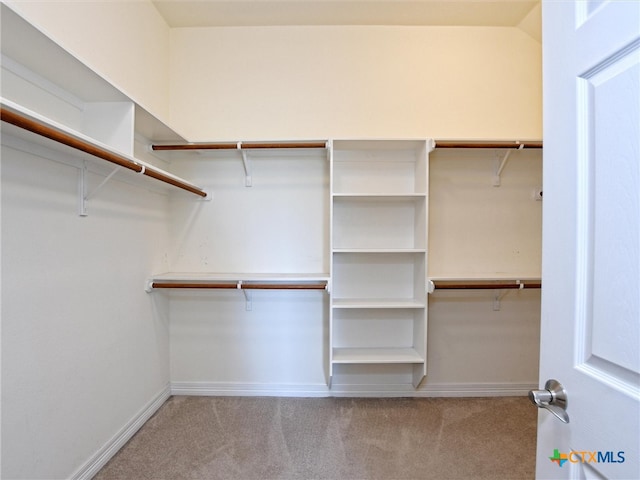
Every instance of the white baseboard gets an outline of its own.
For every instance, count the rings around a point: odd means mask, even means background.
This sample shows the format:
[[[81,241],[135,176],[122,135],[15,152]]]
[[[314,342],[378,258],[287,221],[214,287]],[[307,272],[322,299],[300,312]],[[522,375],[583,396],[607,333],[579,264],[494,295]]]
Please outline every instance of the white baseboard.
[[[105,465],[163,404],[171,396],[171,390],[168,384],[144,407],[125,424],[119,432],[115,435],[71,476],[71,480],[86,480],[90,479]]]
[[[171,382],[171,395],[199,396],[271,396],[294,397],[323,397],[330,396],[330,392],[326,384],[274,384],[240,383],[204,382]]]
[[[200,396],[271,396],[294,397],[482,397],[505,396],[526,396],[529,390],[538,388],[535,383],[478,383],[422,385],[418,390],[409,385],[383,385],[367,384],[357,385],[335,384],[330,388],[324,384],[269,384],[206,382],[171,382],[171,395]]]
[[[435,397],[487,397],[510,396],[527,396],[529,391],[538,388],[536,381],[531,383],[473,383],[451,384],[443,384],[423,385],[417,392],[416,396]]]

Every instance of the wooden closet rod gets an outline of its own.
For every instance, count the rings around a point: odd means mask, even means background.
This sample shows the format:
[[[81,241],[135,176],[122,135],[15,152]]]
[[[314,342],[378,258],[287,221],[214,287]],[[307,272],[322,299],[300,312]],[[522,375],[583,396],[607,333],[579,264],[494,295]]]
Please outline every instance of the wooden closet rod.
[[[0,112],[0,119],[3,121],[67,146],[127,169],[137,172],[187,191],[201,197],[206,197],[207,193],[200,189],[173,177],[165,174],[149,166],[143,166],[124,157],[77,138],[7,109],[1,107]]]
[[[315,149],[322,149],[326,148],[326,142],[291,142],[269,143],[255,143],[241,142],[239,143],[213,143],[191,144],[155,145],[151,146],[152,150],[157,151],[203,150],[218,150],[253,149],[298,149],[296,148],[306,149],[310,148]]]
[[[543,149],[543,141],[525,141],[521,142],[517,141],[447,141],[435,140],[435,148],[477,148],[500,149],[510,148],[511,149],[517,149],[521,148],[528,149]]]
[[[446,282],[433,281],[434,289],[439,290],[450,289],[526,289],[530,289],[532,288],[537,289],[541,288],[541,282],[503,283],[479,283],[481,282],[473,283],[462,283],[454,282],[450,283]]]
[[[327,286],[323,284],[290,283],[286,284],[255,283],[247,284],[243,283],[239,284],[235,283],[206,283],[184,282],[151,282],[151,288],[178,289],[220,289],[267,290],[285,289],[288,290],[324,290]]]

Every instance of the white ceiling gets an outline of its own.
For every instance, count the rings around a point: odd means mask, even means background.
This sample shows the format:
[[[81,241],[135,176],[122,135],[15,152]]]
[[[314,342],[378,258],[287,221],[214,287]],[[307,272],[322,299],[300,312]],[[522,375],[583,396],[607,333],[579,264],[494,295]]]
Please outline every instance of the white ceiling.
[[[533,23],[529,15],[540,0],[326,0],[211,0],[207,1],[179,0],[154,0],[155,6],[170,27],[249,26],[320,25],[397,25],[492,26],[518,26],[522,24],[540,23],[534,18]]]

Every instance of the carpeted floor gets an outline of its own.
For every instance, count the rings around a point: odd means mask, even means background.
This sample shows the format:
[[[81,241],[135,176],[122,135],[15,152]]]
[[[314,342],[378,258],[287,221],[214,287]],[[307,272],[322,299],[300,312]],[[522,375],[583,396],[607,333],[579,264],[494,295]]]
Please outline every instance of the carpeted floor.
[[[534,478],[537,411],[525,397],[474,398],[287,398],[265,397],[172,397],[94,478],[98,480],[225,479],[432,479],[517,480]]]

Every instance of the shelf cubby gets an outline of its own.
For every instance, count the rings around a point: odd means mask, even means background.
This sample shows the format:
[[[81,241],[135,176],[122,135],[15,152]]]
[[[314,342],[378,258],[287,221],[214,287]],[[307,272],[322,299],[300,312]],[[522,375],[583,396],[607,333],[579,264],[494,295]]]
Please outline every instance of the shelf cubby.
[[[425,194],[427,190],[426,161],[426,154],[427,142],[423,141],[384,140],[358,141],[338,140],[333,142],[333,193],[338,194],[358,194],[373,195],[396,194]]]
[[[334,195],[333,200],[333,216],[334,220],[333,239],[334,250],[395,250],[400,251],[426,250],[426,195],[419,195],[358,196]]]
[[[333,258],[333,282],[332,291],[336,304],[345,301],[355,301],[366,304],[367,301],[376,304],[394,302],[398,304],[410,302],[419,304],[425,295],[426,287],[424,253],[339,253],[335,252]]]

